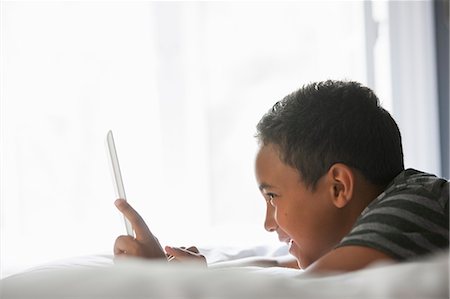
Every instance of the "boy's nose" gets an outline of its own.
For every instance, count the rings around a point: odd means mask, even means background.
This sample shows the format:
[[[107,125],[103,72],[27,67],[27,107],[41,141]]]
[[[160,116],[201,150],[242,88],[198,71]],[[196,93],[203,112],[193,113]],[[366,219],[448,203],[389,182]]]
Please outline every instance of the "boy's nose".
[[[264,225],[265,230],[269,232],[275,232],[278,226],[275,220],[274,213],[274,209],[272,205],[270,204],[269,203],[266,209],[266,215]]]

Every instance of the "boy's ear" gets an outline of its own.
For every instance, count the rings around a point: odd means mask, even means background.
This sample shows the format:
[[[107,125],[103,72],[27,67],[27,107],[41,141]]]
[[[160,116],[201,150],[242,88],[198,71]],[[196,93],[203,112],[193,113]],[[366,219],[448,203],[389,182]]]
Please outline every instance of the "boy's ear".
[[[352,198],[354,189],[355,175],[352,169],[348,166],[341,163],[337,163],[331,166],[327,174],[328,178],[331,183],[331,188],[330,190],[332,197],[333,204],[338,208],[343,208],[349,203]]]

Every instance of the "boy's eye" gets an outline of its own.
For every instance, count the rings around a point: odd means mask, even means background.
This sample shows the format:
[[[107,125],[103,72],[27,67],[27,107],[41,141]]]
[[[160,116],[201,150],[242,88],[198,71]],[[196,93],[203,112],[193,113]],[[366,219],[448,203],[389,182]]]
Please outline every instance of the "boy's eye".
[[[267,193],[268,202],[273,206],[275,204],[273,203],[276,196],[275,194],[271,193]]]

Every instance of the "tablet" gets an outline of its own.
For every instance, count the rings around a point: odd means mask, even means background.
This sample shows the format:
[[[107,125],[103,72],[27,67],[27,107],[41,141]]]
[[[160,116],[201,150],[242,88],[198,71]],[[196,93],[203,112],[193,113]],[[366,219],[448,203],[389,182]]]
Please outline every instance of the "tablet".
[[[122,199],[126,200],[126,196],[120,169],[117,153],[113,136],[111,129],[107,134],[107,145],[110,157],[112,173],[116,194],[116,197]],[[134,234],[132,226],[129,220],[124,216],[125,225],[126,229],[128,235],[134,237]]]

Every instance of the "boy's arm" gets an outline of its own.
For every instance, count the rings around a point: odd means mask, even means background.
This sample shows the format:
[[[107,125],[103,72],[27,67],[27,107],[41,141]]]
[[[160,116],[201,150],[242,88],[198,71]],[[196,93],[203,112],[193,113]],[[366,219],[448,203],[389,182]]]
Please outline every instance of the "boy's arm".
[[[309,267],[308,266],[307,272],[311,273],[338,272],[345,272],[357,270],[364,268],[374,262],[384,261],[393,263],[394,259],[388,255],[380,251],[368,247],[360,246],[344,246],[333,250],[322,257]]]

